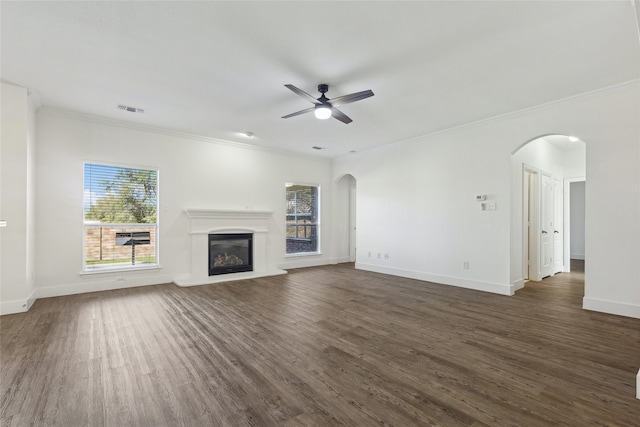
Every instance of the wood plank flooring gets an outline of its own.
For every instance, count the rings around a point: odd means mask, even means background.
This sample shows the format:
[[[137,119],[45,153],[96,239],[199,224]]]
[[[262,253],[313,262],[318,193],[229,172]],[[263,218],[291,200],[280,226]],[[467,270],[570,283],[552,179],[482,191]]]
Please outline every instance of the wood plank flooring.
[[[581,426],[640,426],[640,400],[635,399],[635,376],[640,366],[640,320],[581,310],[583,272],[563,273],[539,283],[530,283],[513,298],[355,270],[351,264],[291,270],[288,275],[188,288],[170,284],[37,300],[30,312],[0,317],[1,421],[3,426],[45,425],[50,426],[403,426],[535,426],[558,425]]]

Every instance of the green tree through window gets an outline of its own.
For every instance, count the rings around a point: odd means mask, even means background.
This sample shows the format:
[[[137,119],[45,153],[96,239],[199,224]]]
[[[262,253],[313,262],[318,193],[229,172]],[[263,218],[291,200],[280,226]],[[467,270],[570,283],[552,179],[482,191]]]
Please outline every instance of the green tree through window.
[[[84,269],[91,271],[119,268],[143,267],[157,264],[157,170],[130,168],[96,164],[85,164],[84,175],[84,232]]]
[[[104,194],[95,199],[95,204],[90,204],[89,208],[85,215],[85,219],[92,220],[98,220],[104,223],[155,223],[157,208],[157,172],[152,170],[114,168],[118,169],[113,178],[108,178],[108,174],[97,172],[98,177],[102,176],[97,186],[92,184],[91,189],[104,190]],[[90,168],[97,166],[99,170],[105,168],[101,165],[86,165]]]

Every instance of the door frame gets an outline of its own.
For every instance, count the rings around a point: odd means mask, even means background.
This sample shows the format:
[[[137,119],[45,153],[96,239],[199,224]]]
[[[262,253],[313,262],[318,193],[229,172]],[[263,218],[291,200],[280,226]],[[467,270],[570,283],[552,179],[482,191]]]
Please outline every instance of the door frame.
[[[356,240],[357,236],[356,232],[357,228],[356,226],[357,220],[356,210],[357,184],[351,186],[349,190],[349,256],[350,262],[355,262],[357,258],[357,253]]]
[[[553,253],[553,275],[564,271],[564,252],[565,248],[564,239],[565,234],[564,231],[564,189],[563,180],[553,176],[554,200],[554,223],[553,246],[554,244]],[[558,238],[561,239],[558,250],[562,251],[560,256],[557,251],[558,247],[556,244],[556,234],[559,234]],[[561,228],[561,232],[557,231]],[[560,208],[563,211],[559,212]]]
[[[526,274],[522,274],[525,280],[537,281],[541,280],[539,267],[540,249],[540,176],[541,172],[539,169],[527,164],[523,164],[523,207],[522,211],[523,237],[523,270],[527,270]]]
[[[571,257],[570,249],[571,233],[570,235],[571,221],[570,203],[571,193],[571,183],[578,182],[586,182],[586,177],[577,177],[573,178],[565,178],[564,181],[564,252],[563,256],[564,268],[563,272],[570,272],[570,255]]]

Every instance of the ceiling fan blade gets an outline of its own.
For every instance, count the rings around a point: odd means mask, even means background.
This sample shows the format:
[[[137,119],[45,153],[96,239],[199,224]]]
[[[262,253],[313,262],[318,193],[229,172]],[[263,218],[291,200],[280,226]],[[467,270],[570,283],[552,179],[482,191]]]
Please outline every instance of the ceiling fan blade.
[[[313,111],[314,111],[315,107],[311,107],[309,108],[292,113],[284,116],[281,118],[288,118],[306,113]]]
[[[318,103],[317,99],[312,96],[309,94],[294,86],[290,84],[285,84],[285,88],[286,87],[303,98],[304,98],[311,102],[315,104]]]
[[[334,107],[332,107],[332,116],[338,120],[346,124],[352,123],[352,119],[350,118],[345,114],[341,112],[341,111]]]
[[[375,95],[371,90],[367,90],[363,91],[346,95],[340,96],[335,98],[331,98],[330,101],[333,106],[338,106],[358,101]]]

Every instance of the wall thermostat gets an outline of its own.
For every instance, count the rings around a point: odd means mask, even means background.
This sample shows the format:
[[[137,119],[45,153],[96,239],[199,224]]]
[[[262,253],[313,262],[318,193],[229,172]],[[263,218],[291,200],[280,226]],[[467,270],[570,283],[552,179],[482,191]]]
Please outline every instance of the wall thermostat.
[[[476,197],[476,201],[485,201],[486,199],[486,195],[477,195]]]

